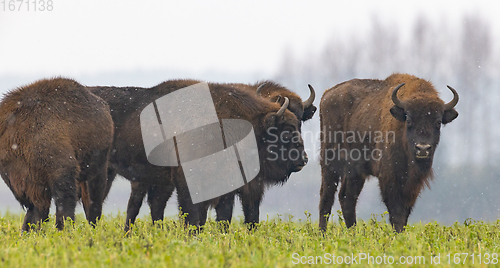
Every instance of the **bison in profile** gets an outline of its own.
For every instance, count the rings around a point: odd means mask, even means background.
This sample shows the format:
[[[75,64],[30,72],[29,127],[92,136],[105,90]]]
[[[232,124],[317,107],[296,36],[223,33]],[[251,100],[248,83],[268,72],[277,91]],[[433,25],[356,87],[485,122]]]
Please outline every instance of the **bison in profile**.
[[[432,164],[435,150],[439,142],[441,126],[454,120],[458,115],[454,107],[458,102],[458,95],[454,89],[448,86],[454,96],[452,101],[445,103],[440,99],[437,92],[430,82],[407,74],[394,74],[383,80],[354,79],[337,85],[325,92],[321,100],[320,108],[321,136],[321,155],[322,181],[319,206],[320,228],[325,229],[334,200],[334,196],[340,179],[341,187],[338,195],[346,225],[351,228],[356,222],[355,209],[358,197],[367,178],[372,175],[378,178],[382,197],[390,216],[390,222],[398,233],[403,231],[416,200],[422,189],[432,178]]]
[[[128,87],[124,88],[112,87],[97,87],[89,88],[92,92],[101,97],[109,103],[115,126],[115,135],[113,148],[110,158],[110,167],[108,189],[115,175],[120,174],[132,182],[132,190],[127,209],[127,220],[125,229],[129,229],[129,224],[134,222],[147,192],[148,200],[151,207],[151,214],[153,221],[163,218],[165,205],[175,186],[178,193],[178,200],[183,212],[188,214],[186,220],[189,224],[198,225],[206,219],[206,209],[209,204],[219,204],[224,198],[198,204],[192,203],[181,168],[155,166],[149,163],[144,150],[139,117],[143,108],[155,100],[178,89],[199,83],[194,80],[175,80],[165,82],[151,88]],[[288,159],[284,160],[266,161],[269,153],[266,146],[270,138],[269,128],[273,128],[273,135],[280,134],[286,130],[287,134],[283,135],[298,142],[290,142],[281,145],[286,149],[298,150],[304,157],[302,141],[300,137],[300,122],[295,115],[286,109],[290,100],[283,98],[283,105],[269,101],[255,94],[255,89],[250,92],[224,84],[209,84],[219,119],[229,119],[233,118],[244,119],[252,123],[259,146],[259,155],[265,166],[261,166],[261,174],[277,183],[286,181],[291,172],[299,170],[306,163],[307,157],[293,160]],[[262,192],[259,196],[263,194],[263,183],[256,183]],[[231,214],[234,201],[225,203],[230,204]],[[234,192],[230,198],[234,200]]]
[[[284,106],[285,98],[289,100],[287,108],[301,121],[306,121],[312,118],[317,109],[313,104],[315,97],[315,92],[312,86],[309,84],[310,95],[308,99],[304,101],[295,93],[279,84],[272,81],[265,81],[254,85],[240,84],[228,84],[231,86],[251,93],[255,92],[257,96],[260,96],[271,102],[277,102]],[[244,222],[252,225],[259,222],[259,211],[265,190],[267,187],[283,183],[287,180],[278,181],[268,174],[257,178],[253,181],[237,190],[236,193],[241,199],[244,215]],[[214,206],[216,212],[216,220],[231,222],[234,204],[234,193],[230,193],[222,197],[209,205]],[[201,210],[200,225],[204,224],[206,220],[208,205],[206,204]],[[274,164],[268,163],[268,167]]]
[[[107,162],[113,136],[113,124],[108,105],[77,82],[68,79],[57,78],[46,80],[41,80],[27,86],[18,88],[6,94],[0,105],[0,174],[17,199],[27,210],[22,229],[28,231],[32,225],[47,220],[52,197],[56,206],[56,227],[62,230],[65,218],[74,218],[77,195],[76,183],[84,184],[87,191],[81,193],[87,219],[94,224],[102,214],[103,193],[106,180]]]

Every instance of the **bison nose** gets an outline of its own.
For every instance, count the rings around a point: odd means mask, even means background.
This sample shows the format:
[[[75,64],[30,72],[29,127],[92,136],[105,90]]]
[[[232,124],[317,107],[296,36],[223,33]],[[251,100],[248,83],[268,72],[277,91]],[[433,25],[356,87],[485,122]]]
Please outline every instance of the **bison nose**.
[[[432,146],[429,144],[416,144],[415,146],[417,150],[426,151],[424,150],[429,150]]]
[[[417,144],[415,145],[416,153],[417,158],[426,158],[430,156],[430,151],[432,147],[430,144]]]
[[[296,158],[294,162],[293,163],[293,172],[297,172],[303,169],[307,163],[308,161],[308,157],[305,151],[302,151],[301,156],[301,157]]]

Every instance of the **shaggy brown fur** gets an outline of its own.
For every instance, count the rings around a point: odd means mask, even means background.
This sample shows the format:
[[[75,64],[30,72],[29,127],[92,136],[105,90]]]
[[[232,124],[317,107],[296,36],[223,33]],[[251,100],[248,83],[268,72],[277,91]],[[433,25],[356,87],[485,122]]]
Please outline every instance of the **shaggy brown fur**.
[[[259,82],[253,85],[243,84],[226,84],[232,87],[246,91],[249,94],[254,94],[260,86],[260,96],[272,102],[277,102],[283,106],[285,96],[289,99],[289,103],[288,110],[295,114],[302,121],[307,121],[313,116],[317,108],[312,104],[309,106],[304,106],[303,100],[295,93],[275,82],[267,80],[268,81]],[[263,177],[259,177],[255,180],[236,191],[241,200],[246,223],[254,224],[259,222],[259,209],[266,187],[274,184],[272,179],[267,179],[263,181]],[[229,194],[219,199],[215,208],[217,217],[216,221],[226,221],[231,222],[234,203],[234,198]],[[200,225],[205,224],[208,207],[206,205],[202,210],[200,218]],[[313,95],[312,101],[315,99]]]
[[[265,98],[272,102],[278,102],[282,105],[284,102],[284,97],[288,98],[290,103],[288,109],[293,113],[302,121],[306,121],[312,118],[318,108],[312,104],[306,107],[303,101],[300,96],[281,85],[277,83],[272,81],[266,80],[267,81],[259,82],[253,85],[233,83],[227,85],[240,89],[248,91],[250,93],[255,92],[261,85],[260,91],[260,95]]]
[[[68,217],[74,220],[74,213],[77,200],[76,181],[86,185],[90,192],[83,193],[83,201],[87,219],[94,224],[101,215],[104,189],[106,178],[107,162],[113,134],[113,124],[107,104],[75,81],[61,78],[41,80],[27,86],[18,88],[6,94],[0,105],[0,174],[17,199],[27,210],[22,230],[30,230],[30,225],[47,219],[52,196],[56,205],[56,227],[62,230],[64,218]]]
[[[321,139],[321,152],[322,182],[320,194],[320,227],[325,230],[339,180],[342,184],[339,194],[339,199],[347,227],[356,224],[355,206],[365,181],[371,175],[378,178],[382,196],[390,215],[390,222],[399,233],[403,230],[414,204],[424,185],[428,185],[432,175],[432,163],[434,152],[439,141],[441,124],[447,124],[459,115],[454,108],[444,110],[445,105],[430,82],[405,74],[394,74],[383,80],[363,80],[355,79],[339,84],[325,92],[320,103]],[[397,91],[399,100],[405,103],[404,107],[398,107],[391,98],[394,88],[402,83],[407,83]],[[366,152],[367,157],[352,152]],[[376,140],[377,132],[382,134]],[[353,132],[356,138],[352,138]]]
[[[162,219],[165,205],[173,190],[173,184],[177,188],[179,205],[187,215],[186,221],[193,225],[198,225],[200,221],[200,207],[205,207],[210,204],[217,205],[220,199],[214,200],[200,204],[192,204],[188,189],[181,168],[162,167],[154,166],[148,162],[145,154],[140,127],[139,115],[144,107],[156,99],[181,88],[195,84],[200,82],[193,80],[176,80],[165,82],[150,89],[138,88],[95,87],[90,90],[100,96],[108,102],[111,108],[111,114],[115,122],[115,136],[113,150],[110,159],[110,181],[117,173],[132,181],[132,191],[127,210],[127,223],[125,229],[129,229],[129,224],[133,223],[138,213],[144,197],[147,191],[153,220]],[[254,94],[225,85],[215,84],[209,84],[217,113],[219,119],[244,119],[252,123],[259,147],[259,154],[261,161],[261,170],[260,177],[277,183],[286,181],[290,173],[305,165],[304,158],[296,161],[282,161],[270,162],[265,160],[270,156],[266,146],[270,139],[267,129],[271,127],[276,127],[279,133],[285,129],[294,131],[293,136],[300,132],[300,122],[294,114],[287,111],[280,117],[275,114],[280,108],[279,104],[270,102]],[[289,149],[296,149],[302,152],[303,148],[301,137],[296,137],[299,142],[282,145]]]

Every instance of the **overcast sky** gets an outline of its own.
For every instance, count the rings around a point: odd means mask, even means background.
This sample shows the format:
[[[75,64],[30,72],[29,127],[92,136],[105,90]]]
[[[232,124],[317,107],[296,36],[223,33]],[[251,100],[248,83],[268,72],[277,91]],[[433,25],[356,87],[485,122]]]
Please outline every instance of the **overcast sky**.
[[[20,7],[21,11],[10,11],[0,3],[0,76],[18,75],[45,76],[63,75],[68,76],[90,75],[114,71],[180,70],[193,74],[209,71],[238,74],[245,73],[258,73],[268,77],[278,70],[285,49],[297,55],[312,53],[318,50],[333,36],[341,37],[355,31],[365,35],[373,15],[379,16],[380,20],[406,30],[418,14],[426,14],[435,21],[445,20],[452,24],[459,23],[462,15],[469,12],[478,12],[493,23],[494,36],[498,36],[500,21],[498,14],[500,2],[494,1],[268,1],[109,1],[53,0],[53,11],[45,11],[27,11],[26,3]]]

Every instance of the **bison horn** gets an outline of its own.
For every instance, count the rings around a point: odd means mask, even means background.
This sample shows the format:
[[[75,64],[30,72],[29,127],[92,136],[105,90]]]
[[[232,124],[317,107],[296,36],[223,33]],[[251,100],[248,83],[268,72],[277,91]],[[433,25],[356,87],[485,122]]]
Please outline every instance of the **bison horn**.
[[[455,89],[448,85],[447,87],[452,91],[453,95],[454,95],[453,100],[448,103],[445,104],[444,108],[445,112],[446,110],[450,110],[454,108],[458,102],[459,100],[459,96]]]
[[[279,116],[283,115],[289,104],[289,99],[286,97],[284,97],[285,100],[283,106],[278,110],[277,115]]]
[[[262,88],[267,84],[265,83],[261,84],[256,90],[256,94],[257,96],[261,96],[261,92]]]
[[[308,99],[302,103],[303,107],[306,108],[310,107],[313,103],[315,98],[315,91],[311,85],[309,83],[308,86],[310,90],[310,95]]]
[[[400,100],[397,96],[397,93],[400,88],[406,84],[404,83],[403,83],[394,88],[394,89],[392,93],[392,100],[397,107],[404,109],[405,105],[405,103]]]
[[[280,95],[279,94],[275,102],[278,103],[281,101],[282,96]]]

